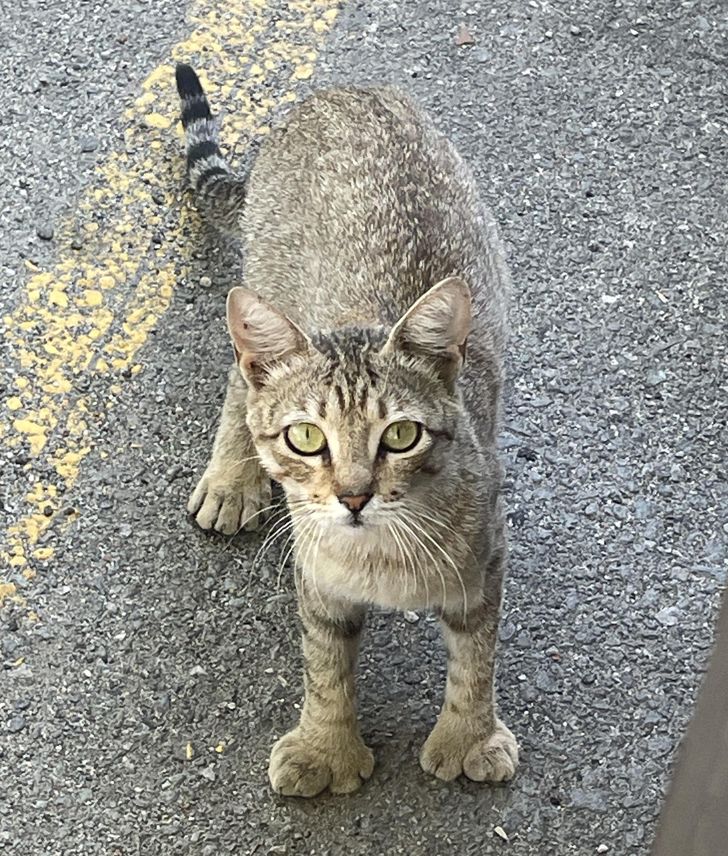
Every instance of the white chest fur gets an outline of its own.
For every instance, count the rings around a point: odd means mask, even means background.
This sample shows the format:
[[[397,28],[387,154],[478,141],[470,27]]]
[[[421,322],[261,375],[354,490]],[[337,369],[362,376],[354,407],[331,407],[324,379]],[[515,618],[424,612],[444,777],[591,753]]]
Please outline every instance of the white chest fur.
[[[314,549],[307,550],[304,546],[297,551],[297,560],[303,571],[304,578],[313,590],[343,599],[396,609],[416,609],[443,606],[458,607],[477,598],[478,586],[472,572],[461,566],[460,557],[452,556],[440,545],[424,543],[416,545],[392,538],[374,530],[370,533],[364,531],[347,540],[334,535],[321,539]]]

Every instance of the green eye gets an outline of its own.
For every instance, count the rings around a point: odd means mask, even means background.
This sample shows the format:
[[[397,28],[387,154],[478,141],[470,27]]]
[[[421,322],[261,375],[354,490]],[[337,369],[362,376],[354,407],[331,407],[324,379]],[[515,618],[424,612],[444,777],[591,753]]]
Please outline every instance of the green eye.
[[[407,420],[403,420],[391,424],[384,430],[381,440],[382,447],[391,452],[403,452],[408,451],[418,443],[422,433],[422,426],[418,423]]]
[[[327,445],[325,436],[319,428],[311,423],[302,422],[289,426],[286,430],[284,435],[288,446],[295,452],[302,455],[314,455],[323,451]]]

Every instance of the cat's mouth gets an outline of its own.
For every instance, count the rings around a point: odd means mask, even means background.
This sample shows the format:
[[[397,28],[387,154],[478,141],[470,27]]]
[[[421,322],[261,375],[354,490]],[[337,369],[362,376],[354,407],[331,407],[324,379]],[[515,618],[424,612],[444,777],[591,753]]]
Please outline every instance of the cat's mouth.
[[[339,517],[337,521],[337,527],[340,532],[353,536],[357,536],[372,531],[377,528],[377,515],[366,514],[359,512],[352,512],[344,517]]]

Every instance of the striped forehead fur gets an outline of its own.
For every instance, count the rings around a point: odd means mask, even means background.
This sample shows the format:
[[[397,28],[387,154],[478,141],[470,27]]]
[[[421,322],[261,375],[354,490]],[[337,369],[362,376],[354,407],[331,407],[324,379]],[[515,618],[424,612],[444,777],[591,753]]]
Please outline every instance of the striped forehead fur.
[[[366,406],[370,389],[377,387],[378,373],[372,363],[372,357],[380,351],[386,339],[385,331],[375,328],[346,327],[331,332],[315,334],[312,340],[314,347],[327,358],[330,366],[330,372],[327,379],[330,390],[329,400],[324,404],[324,411],[333,405],[343,412],[355,409],[363,410]]]

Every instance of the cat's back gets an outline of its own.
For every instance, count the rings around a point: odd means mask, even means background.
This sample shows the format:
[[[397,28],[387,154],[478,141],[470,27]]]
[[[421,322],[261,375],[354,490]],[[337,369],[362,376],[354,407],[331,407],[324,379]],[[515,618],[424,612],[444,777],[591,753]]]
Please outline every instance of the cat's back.
[[[301,105],[264,141],[250,176],[244,225],[246,250],[246,285],[286,308],[306,326],[324,329],[354,324],[393,323],[428,287],[454,273],[466,278],[488,315],[500,315],[506,287],[495,230],[480,202],[471,174],[447,139],[438,132],[427,115],[404,94],[390,87],[355,88],[349,87],[320,91]]]

